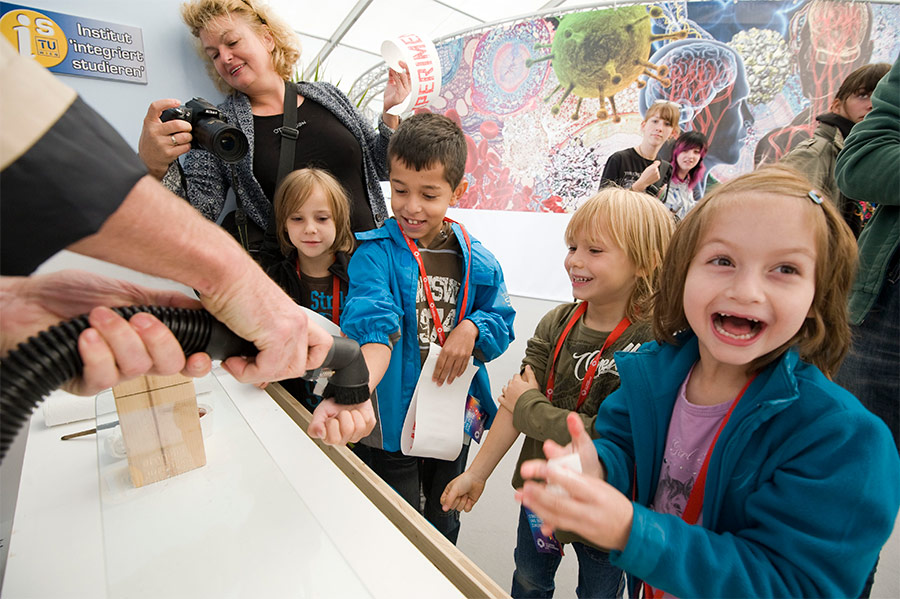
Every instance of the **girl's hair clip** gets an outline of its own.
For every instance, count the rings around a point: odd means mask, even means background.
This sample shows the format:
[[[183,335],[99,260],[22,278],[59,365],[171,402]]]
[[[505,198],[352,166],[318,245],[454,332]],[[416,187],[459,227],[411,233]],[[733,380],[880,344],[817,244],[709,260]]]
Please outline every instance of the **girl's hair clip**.
[[[810,190],[808,193],[808,197],[816,204],[821,205],[823,201],[822,197],[817,194],[815,190]]]

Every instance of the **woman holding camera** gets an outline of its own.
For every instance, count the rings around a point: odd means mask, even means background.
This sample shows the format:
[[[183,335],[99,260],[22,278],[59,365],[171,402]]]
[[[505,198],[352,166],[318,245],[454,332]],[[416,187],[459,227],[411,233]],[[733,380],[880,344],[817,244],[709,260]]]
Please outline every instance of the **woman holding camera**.
[[[178,117],[164,122],[159,118],[165,110],[180,106],[179,100],[165,99],[152,102],[145,117],[138,152],[151,173],[210,219],[219,219],[230,188],[236,196],[236,217],[227,216],[222,224],[252,252],[261,246],[263,234],[273,217],[272,200],[277,182],[281,152],[285,106],[292,102],[290,85],[296,90],[296,140],[293,144],[294,159],[288,170],[310,166],[328,169],[345,187],[351,200],[351,222],[354,232],[379,227],[387,215],[379,181],[387,179],[386,150],[390,135],[399,124],[399,117],[387,114],[387,110],[403,101],[409,93],[409,73],[391,71],[384,95],[384,113],[377,132],[343,93],[327,82],[288,82],[300,55],[299,41],[292,28],[258,0],[191,0],[182,6],[182,16],[209,62],[208,69],[218,88],[230,95],[217,107],[223,118],[246,134],[250,150],[239,162],[228,163],[207,150],[191,148],[191,123]],[[176,158],[187,152],[182,173]]]

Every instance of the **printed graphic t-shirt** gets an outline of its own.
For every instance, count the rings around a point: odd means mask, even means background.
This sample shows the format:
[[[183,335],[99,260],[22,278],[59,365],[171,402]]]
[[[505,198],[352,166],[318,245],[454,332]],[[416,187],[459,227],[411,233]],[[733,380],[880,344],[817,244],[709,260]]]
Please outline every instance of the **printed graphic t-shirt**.
[[[690,378],[690,372],[679,389],[669,426],[665,447],[665,452],[655,496],[650,508],[659,513],[671,514],[681,517],[685,509],[696,478],[700,470],[713,437],[733,402],[732,401],[710,406],[698,405],[689,402],[686,397],[686,385]],[[702,525],[702,512],[697,523]]]
[[[446,338],[455,325],[457,300],[462,280],[462,252],[461,247],[449,223],[444,222],[440,231],[428,248],[419,247],[438,315],[441,320]],[[420,275],[417,284],[416,304],[420,357],[423,364],[427,356],[430,342],[440,345]]]

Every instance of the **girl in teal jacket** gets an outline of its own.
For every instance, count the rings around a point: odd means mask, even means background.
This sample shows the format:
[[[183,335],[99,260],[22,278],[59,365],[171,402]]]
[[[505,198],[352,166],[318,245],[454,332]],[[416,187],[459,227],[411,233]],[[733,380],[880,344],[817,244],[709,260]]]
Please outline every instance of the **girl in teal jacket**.
[[[900,504],[900,463],[887,427],[850,394],[829,380],[850,346],[845,302],[854,273],[856,254],[853,236],[836,210],[791,170],[777,166],[761,169],[720,186],[697,206],[677,229],[664,264],[653,320],[658,343],[645,344],[638,353],[616,355],[622,386],[603,403],[596,419],[597,440],[593,443],[578,420],[569,422],[574,443],[566,449],[548,441],[544,450],[550,458],[577,450],[585,474],[577,477],[538,460],[522,465],[523,477],[544,479],[566,490],[563,497],[529,480],[517,497],[544,519],[545,530],[568,529],[611,551],[611,562],[645,583],[647,597],[856,597],[890,533]]]

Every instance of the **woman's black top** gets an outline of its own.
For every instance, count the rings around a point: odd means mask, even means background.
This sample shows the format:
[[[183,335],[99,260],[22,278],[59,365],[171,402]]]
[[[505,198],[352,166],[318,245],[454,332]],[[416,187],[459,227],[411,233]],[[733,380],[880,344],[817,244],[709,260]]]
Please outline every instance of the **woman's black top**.
[[[375,228],[374,218],[368,204],[364,180],[362,151],[357,140],[331,112],[307,97],[298,108],[297,126],[299,133],[295,154],[294,169],[313,167],[327,170],[343,185],[348,194],[351,213],[351,227],[354,232]],[[281,144],[281,137],[273,131],[283,125],[283,114],[268,116],[254,116],[254,132],[255,138],[253,164],[254,174],[267,197],[274,199]]]

